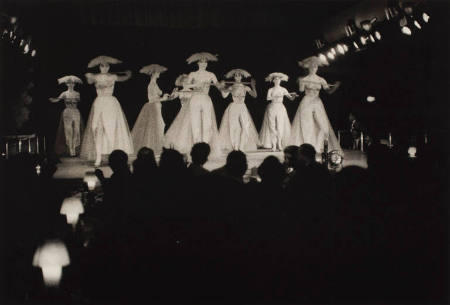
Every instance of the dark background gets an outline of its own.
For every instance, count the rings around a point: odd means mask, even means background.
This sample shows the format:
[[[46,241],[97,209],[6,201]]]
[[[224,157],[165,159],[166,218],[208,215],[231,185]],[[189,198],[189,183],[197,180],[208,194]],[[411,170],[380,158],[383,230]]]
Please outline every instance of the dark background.
[[[298,67],[297,61],[317,53],[312,41],[322,35],[327,21],[360,1],[298,1],[290,0],[271,1],[203,0],[137,1],[104,0],[86,1],[64,0],[25,1],[3,1],[2,11],[18,17],[22,28],[32,36],[34,47],[38,52],[35,58],[19,54],[2,40],[2,104],[7,104],[30,78],[34,83],[31,123],[27,127],[46,135],[51,139],[54,135],[63,104],[48,103],[48,97],[57,96],[66,87],[57,85],[56,78],[72,73],[83,78],[86,72],[97,72],[97,69],[87,69],[87,64],[93,57],[104,54],[121,59],[123,64],[111,66],[111,71],[133,70],[133,76],[129,81],[116,84],[115,95],[121,103],[131,129],[143,104],[147,101],[146,90],[149,78],[137,71],[144,65],[156,63],[166,66],[169,70],[162,74],[158,82],[164,92],[172,91],[177,75],[197,69],[196,64],[188,65],[184,60],[194,52],[206,51],[219,55],[219,61],[210,63],[208,67],[220,80],[231,68],[247,69],[257,81],[258,99],[247,97],[247,105],[259,130],[266,105],[265,97],[270,84],[264,82],[265,75],[277,71],[287,73],[291,78],[284,85],[289,91],[298,90],[296,79],[307,72]],[[427,133],[444,134],[448,131],[449,72],[448,68],[449,6],[448,1],[428,1],[426,6],[432,20],[421,31],[411,36],[401,34],[397,22],[385,23],[382,28],[383,40],[361,52],[352,52],[340,57],[328,67],[320,68],[319,74],[332,84],[336,79],[342,82],[341,88],[332,95],[322,94],[322,98],[333,126],[335,130],[348,128],[347,115],[352,110],[373,133],[382,137],[389,131],[407,139]],[[85,121],[96,94],[93,86],[84,84],[76,88],[81,94],[80,110]],[[222,98],[215,88],[210,90],[219,123],[229,101]],[[180,107],[179,101],[163,103],[163,116],[168,127]],[[300,100],[284,102],[292,120]],[[365,101],[366,95],[373,95],[378,100],[370,104]]]

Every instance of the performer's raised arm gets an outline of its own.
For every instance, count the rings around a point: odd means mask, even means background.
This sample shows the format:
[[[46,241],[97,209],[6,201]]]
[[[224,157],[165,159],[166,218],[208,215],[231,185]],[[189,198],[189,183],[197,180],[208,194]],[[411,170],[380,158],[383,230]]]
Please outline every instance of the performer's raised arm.
[[[246,87],[246,91],[254,98],[258,97],[257,96],[256,86],[256,82],[255,79],[252,78],[251,81],[251,89],[250,87]]]
[[[63,99],[64,99],[65,93],[66,92],[62,92],[57,98],[52,98],[54,97],[49,98],[49,101],[53,103],[55,103]]]
[[[117,75],[117,81],[122,82],[122,81],[126,81],[131,78],[132,74],[133,73],[129,70],[128,70],[123,73],[126,75],[121,76]]]
[[[326,85],[326,88],[324,85],[323,87],[326,93],[331,94],[335,92],[340,86],[341,82],[339,81],[335,82],[335,84],[329,85],[324,79],[324,81]]]

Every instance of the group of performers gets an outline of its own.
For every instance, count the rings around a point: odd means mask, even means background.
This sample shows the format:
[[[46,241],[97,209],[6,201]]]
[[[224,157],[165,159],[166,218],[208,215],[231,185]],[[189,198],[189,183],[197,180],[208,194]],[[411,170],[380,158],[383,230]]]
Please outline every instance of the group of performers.
[[[102,155],[111,153],[114,149],[121,149],[130,155],[144,147],[152,148],[157,154],[162,151],[163,147],[176,149],[182,153],[188,153],[195,142],[205,142],[210,145],[212,155],[231,150],[254,151],[261,147],[276,151],[290,145],[312,144],[318,152],[322,151],[326,140],[330,150],[341,150],[319,95],[321,89],[332,91],[339,85],[330,85],[315,73],[321,63],[318,57],[310,57],[298,63],[310,72],[307,76],[299,79],[299,91],[305,93],[296,113],[292,126],[283,103],[284,96],[293,101],[299,95],[281,86],[281,81],[288,81],[288,75],[278,72],[270,73],[265,80],[274,83],[273,87],[268,90],[267,99],[270,103],[267,107],[259,135],[245,103],[247,92],[251,97],[257,98],[255,79],[245,83],[242,79],[251,77],[250,73],[242,69],[233,69],[224,76],[232,81],[218,81],[215,74],[206,70],[209,61],[217,61],[217,56],[204,52],[194,54],[187,59],[188,64],[196,62],[199,69],[188,74],[182,74],[175,81],[175,89],[170,93],[163,93],[157,83],[159,76],[168,69],[155,63],[144,67],[139,71],[150,76],[150,82],[147,88],[148,102],[143,106],[134,126],[130,132],[126,118],[118,101],[113,95],[115,81],[127,81],[131,76],[131,71],[116,73],[109,73],[109,65],[120,63],[120,60],[107,56],[99,56],[89,62],[88,68],[99,66],[100,70],[98,74],[89,73],[85,74],[88,84],[95,84],[97,96],[93,103],[85,129],[77,106],[81,96],[74,89],[75,84],[83,82],[78,77],[70,75],[58,79],[58,83],[65,83],[68,89],[55,98],[49,98],[53,102],[64,100],[66,107],[61,116],[55,145],[56,153],[61,154],[68,153],[71,157],[79,154],[82,158],[95,161],[96,166],[100,165]],[[225,111],[219,129],[209,92],[211,86],[216,87],[226,99],[231,93],[232,101]],[[175,99],[181,100],[181,108],[168,130],[164,135],[165,124],[161,112],[161,103]]]

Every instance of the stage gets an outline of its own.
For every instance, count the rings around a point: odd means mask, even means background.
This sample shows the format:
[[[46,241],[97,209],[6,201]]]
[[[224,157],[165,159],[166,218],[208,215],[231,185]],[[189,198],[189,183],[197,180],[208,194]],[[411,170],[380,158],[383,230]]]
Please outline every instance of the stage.
[[[82,179],[87,171],[92,171],[95,169],[93,160],[92,162],[86,161],[77,157],[70,158],[60,158],[61,162],[57,164],[57,170],[53,177],[56,179]],[[248,174],[253,167],[258,167],[263,160],[269,155],[273,155],[279,158],[282,163],[283,161],[283,152],[273,152],[269,150],[263,150],[262,149],[252,152],[247,152],[248,170]],[[367,168],[367,162],[365,153],[357,150],[344,150],[343,167],[354,165]],[[209,159],[205,166],[206,169],[211,170],[218,168],[224,165],[226,160],[226,154],[224,154],[219,157]],[[100,168],[104,173],[105,177],[108,177],[113,173],[107,164],[106,155],[99,169]],[[130,166],[135,159],[136,155],[131,155],[129,159]],[[157,162],[160,156],[156,156]]]

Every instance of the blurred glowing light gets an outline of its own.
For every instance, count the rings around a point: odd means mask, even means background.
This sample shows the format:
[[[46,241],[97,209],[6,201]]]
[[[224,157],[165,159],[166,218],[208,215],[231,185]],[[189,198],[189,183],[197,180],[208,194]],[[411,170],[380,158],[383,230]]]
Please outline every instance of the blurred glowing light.
[[[330,48],[332,49],[330,50],[332,54],[336,56],[336,50],[334,48]]]
[[[356,50],[357,49],[358,51],[359,47],[358,44],[354,41],[353,40],[353,44]]]
[[[37,51],[35,50],[34,49],[31,53],[31,56],[34,57],[35,56]]]
[[[405,26],[401,28],[402,33],[409,36],[412,35],[412,32],[410,28],[406,26]]]
[[[414,20],[414,25],[419,29],[421,29],[422,28],[420,24],[417,20]]]
[[[371,102],[370,103],[375,101],[376,100],[374,96],[367,96],[367,100],[366,98],[367,102]]]
[[[369,36],[369,37],[372,43],[375,43],[375,39],[372,34],[370,35]]]
[[[412,146],[408,148],[408,154],[410,158],[416,158],[417,148],[413,146]]]
[[[367,39],[367,38],[363,36],[362,37],[361,35],[360,40],[363,46],[364,44],[365,46]]]
[[[348,46],[345,44],[342,45],[342,46],[345,52],[348,52]]]
[[[51,240],[45,242],[42,246],[38,247],[34,255],[32,265],[36,267],[40,267],[42,270],[44,282],[46,286],[55,287],[59,286],[60,281],[62,276],[62,267],[66,266],[70,264],[70,260],[67,249],[65,245],[62,241],[58,240]]]
[[[321,53],[318,55],[320,61],[321,61],[322,64],[328,65],[328,62],[326,56]]]
[[[334,55],[331,51],[327,53],[327,57],[332,60],[336,58],[335,57]]]
[[[424,12],[422,15],[424,22],[428,23],[430,18],[430,16],[426,13]]]
[[[83,214],[84,212],[84,208],[82,204],[81,199],[79,196],[75,196],[71,197],[65,198],[63,202],[60,210],[60,214],[65,215],[67,219],[67,223],[71,225],[74,229],[75,228],[79,218],[79,214]]]
[[[15,24],[17,21],[17,17],[13,16],[11,17],[10,18],[10,22],[11,24]]]
[[[28,53],[30,48],[28,43],[27,43],[24,48],[24,54],[27,54]]]
[[[345,50],[343,46],[339,44],[337,46],[337,51],[341,54],[345,54]]]
[[[377,40],[381,40],[382,37],[380,32],[379,31],[375,31],[374,35],[375,33],[375,37]]]
[[[100,183],[97,177],[94,172],[89,171],[87,172],[86,172],[83,180],[87,185],[89,190],[92,191],[96,188],[96,186]]]

